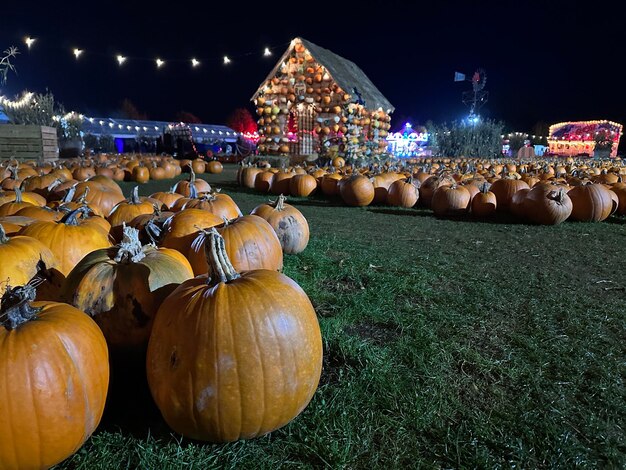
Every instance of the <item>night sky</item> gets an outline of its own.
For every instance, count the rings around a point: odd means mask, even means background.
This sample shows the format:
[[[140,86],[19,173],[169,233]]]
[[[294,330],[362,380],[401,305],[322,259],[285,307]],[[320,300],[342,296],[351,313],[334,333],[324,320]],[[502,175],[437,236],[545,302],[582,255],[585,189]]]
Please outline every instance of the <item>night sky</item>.
[[[532,126],[539,121],[553,123],[566,120],[609,119],[626,124],[626,79],[618,72],[626,43],[624,7],[617,2],[516,2],[503,1],[488,7],[484,1],[451,2],[377,2],[370,7],[364,1],[352,6],[347,2],[257,2],[254,11],[238,2],[168,2],[166,7],[157,6],[159,2],[40,2],[48,7],[28,7],[25,1],[6,0],[0,8],[0,49],[16,44],[22,52],[15,61],[19,75],[12,75],[0,94],[13,96],[22,90],[44,91],[47,87],[66,108],[94,116],[113,116],[127,97],[151,119],[173,120],[177,111],[184,110],[198,115],[205,123],[222,123],[235,107],[249,106],[249,99],[294,36],[303,37],[357,63],[396,108],[392,123],[396,127],[408,119],[421,123],[462,118],[468,110],[461,102],[461,93],[471,87],[470,83],[453,83],[453,75],[456,70],[470,74],[478,67],[486,68],[490,98],[481,115],[506,121],[508,130],[532,131]],[[22,40],[27,34],[39,39],[29,52]],[[129,57],[127,63],[119,68],[114,58],[119,52]],[[204,59],[201,67],[192,70],[189,60],[193,56]],[[75,46],[86,51],[77,62],[71,52]],[[169,61],[158,71],[154,61],[157,56]],[[266,59],[261,54],[266,46],[271,46],[274,56]],[[225,53],[233,60],[227,67],[221,64]]]

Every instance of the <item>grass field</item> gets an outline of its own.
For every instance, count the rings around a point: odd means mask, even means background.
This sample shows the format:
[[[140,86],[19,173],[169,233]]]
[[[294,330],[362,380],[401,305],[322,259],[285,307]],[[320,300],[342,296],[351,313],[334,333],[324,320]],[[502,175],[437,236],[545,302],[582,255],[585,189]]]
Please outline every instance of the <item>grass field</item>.
[[[302,286],[316,307],[324,339],[324,368],[319,389],[307,409],[288,426],[259,439],[222,445],[194,442],[173,434],[161,419],[140,379],[114,371],[109,407],[99,429],[84,447],[58,468],[105,469],[130,468],[162,469],[230,467],[247,468],[390,468],[623,468],[626,463],[626,327],[626,218],[613,218],[600,224],[566,223],[556,227],[528,226],[502,217],[490,222],[468,220],[438,220],[428,210],[399,210],[386,207],[346,208],[321,199],[291,200],[308,218],[312,236],[308,248],[300,255],[286,256],[284,272]],[[236,187],[233,167],[221,174],[202,176],[232,196],[245,214],[268,198]],[[141,187],[142,196],[166,187],[170,182],[151,182]]]

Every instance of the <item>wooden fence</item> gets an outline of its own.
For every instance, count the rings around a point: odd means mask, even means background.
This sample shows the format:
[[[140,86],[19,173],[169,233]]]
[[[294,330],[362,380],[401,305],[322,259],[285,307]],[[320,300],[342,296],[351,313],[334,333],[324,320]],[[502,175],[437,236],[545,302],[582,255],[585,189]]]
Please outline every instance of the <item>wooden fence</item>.
[[[0,127],[0,159],[35,160],[39,161],[54,160],[59,158],[59,152],[56,129],[52,127],[31,125],[22,125],[2,124]]]

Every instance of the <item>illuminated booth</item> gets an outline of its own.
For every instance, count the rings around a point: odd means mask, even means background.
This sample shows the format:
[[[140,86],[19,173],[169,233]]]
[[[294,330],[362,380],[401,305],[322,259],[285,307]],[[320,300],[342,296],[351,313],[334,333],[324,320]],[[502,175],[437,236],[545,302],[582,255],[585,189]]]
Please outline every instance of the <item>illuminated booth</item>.
[[[550,126],[548,140],[550,153],[559,156],[577,156],[581,155],[596,156],[598,152],[594,152],[598,137],[602,135],[604,139],[614,142],[613,143],[609,157],[616,157],[620,138],[623,128],[621,124],[606,120],[567,122],[555,124]]]
[[[430,156],[430,151],[427,147],[429,137],[426,129],[420,126],[414,129],[411,124],[407,122],[399,132],[391,132],[387,137],[387,151],[396,157],[403,158],[426,156]]]

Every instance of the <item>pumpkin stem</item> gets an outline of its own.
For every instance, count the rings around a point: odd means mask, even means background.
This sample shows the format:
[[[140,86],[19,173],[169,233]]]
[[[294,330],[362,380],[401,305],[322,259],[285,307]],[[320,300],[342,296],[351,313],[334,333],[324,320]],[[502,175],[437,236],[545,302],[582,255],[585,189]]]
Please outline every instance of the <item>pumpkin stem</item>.
[[[211,228],[211,230],[204,232],[205,239],[204,244],[205,253],[208,266],[208,284],[214,285],[220,283],[226,283],[234,280],[240,277],[227,256],[223,237],[219,234],[215,228]]]
[[[275,210],[280,211],[286,210],[285,209],[285,205],[286,197],[282,194],[280,194],[277,200],[270,203],[273,205]]]
[[[130,203],[136,205],[136,204],[140,204],[141,202],[139,198],[139,186],[135,186],[132,191],[129,200]]]
[[[62,180],[58,178],[57,178],[47,187],[47,191],[50,192],[51,192],[58,186],[62,183]]]
[[[191,163],[188,164],[188,165],[190,169],[190,177],[189,181],[192,186],[194,186],[195,185],[196,175],[194,171]]]
[[[123,238],[121,242],[117,247],[117,253],[114,259],[118,263],[123,261],[127,263],[130,262],[137,263],[141,261],[145,256],[142,245],[139,239],[139,232],[138,230],[123,223]]]
[[[76,185],[72,185],[67,191],[65,195],[61,201],[63,204],[71,202],[73,200],[76,190]]]
[[[190,193],[189,198],[192,199],[196,199],[198,198],[198,194],[197,189],[195,186],[195,183],[190,183]]]
[[[152,244],[156,246],[161,237],[162,231],[158,226],[153,220],[149,220],[145,226],[144,229]]]
[[[559,204],[562,204],[564,200],[565,196],[565,192],[563,188],[559,188],[561,189],[551,191],[551,192],[547,194],[547,198],[553,200]]]
[[[8,286],[1,299],[0,320],[3,326],[10,331],[16,329],[22,324],[34,318],[41,310],[41,308],[35,308],[29,303],[35,300],[36,296],[36,287],[29,283],[25,285],[13,287]]]
[[[67,225],[76,226],[78,225],[78,220],[77,218],[79,214],[86,215],[89,213],[89,208],[86,206],[81,206],[65,215],[60,221],[59,223],[63,223]]]
[[[84,192],[77,201],[78,203],[82,204],[86,204],[86,199],[90,191],[90,187],[88,186],[86,187]]]
[[[9,240],[9,239],[6,235],[6,233],[1,223],[0,225],[0,245],[7,243]]]
[[[22,192],[20,188],[16,187],[15,189],[14,187],[15,196],[15,200],[12,202],[17,203],[22,203],[23,201],[22,196]]]

